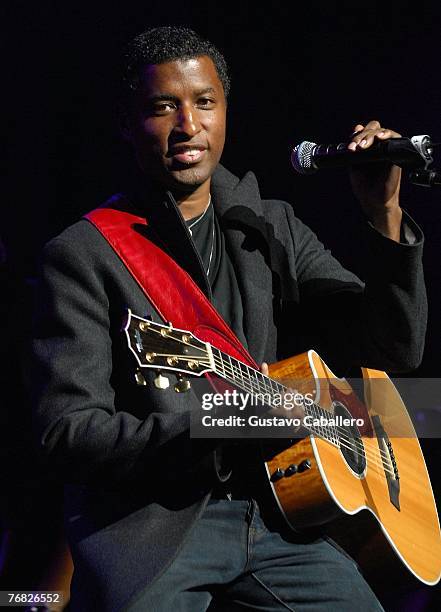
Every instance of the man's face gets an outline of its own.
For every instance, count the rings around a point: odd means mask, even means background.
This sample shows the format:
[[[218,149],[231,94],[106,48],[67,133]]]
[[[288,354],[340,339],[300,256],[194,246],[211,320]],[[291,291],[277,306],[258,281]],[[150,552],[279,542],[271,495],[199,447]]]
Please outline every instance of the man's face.
[[[212,61],[207,55],[192,59],[175,61],[162,64],[148,65],[143,69],[140,87],[135,95],[134,103],[129,122],[129,138],[135,149],[138,162],[145,173],[170,188],[184,192],[190,192],[207,181],[211,176],[221,156],[225,140],[226,102],[223,87]]]

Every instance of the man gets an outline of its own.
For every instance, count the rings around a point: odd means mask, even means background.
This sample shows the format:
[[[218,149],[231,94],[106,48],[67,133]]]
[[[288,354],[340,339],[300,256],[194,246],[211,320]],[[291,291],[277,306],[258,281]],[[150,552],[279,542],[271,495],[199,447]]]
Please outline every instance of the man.
[[[189,435],[189,412],[198,409],[197,395],[156,387],[154,372],[146,374],[147,386],[135,385],[134,368],[120,330],[126,308],[161,322],[157,311],[104,238],[88,220],[81,220],[46,246],[36,321],[35,416],[40,446],[50,466],[57,469],[66,484],[67,527],[75,566],[71,604],[73,610],[229,610],[355,610],[382,609],[352,561],[320,535],[295,536],[265,510],[263,486],[248,483],[245,476],[258,473],[252,453],[237,451],[231,481],[219,484],[224,465],[210,468],[216,442],[192,440]],[[275,200],[262,201],[252,172],[240,180],[219,164],[224,142],[229,77],[223,56],[210,44],[188,29],[168,27],[149,30],[132,41],[125,59],[122,124],[124,137],[132,143],[141,173],[138,183],[107,203],[111,207],[127,206],[147,218],[152,237],[191,275],[259,364],[278,360],[312,347],[327,355],[338,339],[339,354],[332,357],[341,371],[355,363],[397,371],[416,367],[422,355],[426,308],[421,268],[421,231],[406,215],[405,225],[398,201],[400,171],[396,167],[353,173],[354,190],[367,217],[368,281],[365,290],[360,280],[340,266],[309,229],[293,216],[291,205]],[[356,126],[348,148],[354,152],[398,134],[374,121]],[[307,327],[314,308],[321,314],[314,326]],[[413,246],[399,239],[406,232],[413,234]],[[326,313],[318,307],[326,300]]]

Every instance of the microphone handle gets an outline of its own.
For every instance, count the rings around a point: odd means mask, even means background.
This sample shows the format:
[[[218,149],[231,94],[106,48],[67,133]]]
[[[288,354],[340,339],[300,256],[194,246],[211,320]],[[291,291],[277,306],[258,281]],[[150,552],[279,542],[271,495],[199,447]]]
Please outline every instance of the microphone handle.
[[[382,163],[387,162],[395,164],[402,167],[412,168],[416,168],[424,166],[425,162],[421,155],[415,148],[410,139],[405,137],[402,137],[374,143],[369,149],[354,152],[347,149],[347,143],[340,143],[336,145],[328,145],[316,144],[312,152],[313,164],[316,168],[341,168],[351,166],[363,165],[366,163]]]

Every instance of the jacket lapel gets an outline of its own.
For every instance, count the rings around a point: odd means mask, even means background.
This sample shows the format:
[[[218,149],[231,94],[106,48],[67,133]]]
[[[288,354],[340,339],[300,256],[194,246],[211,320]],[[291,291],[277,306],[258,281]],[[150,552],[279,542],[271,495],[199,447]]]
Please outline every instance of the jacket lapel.
[[[267,339],[268,323],[272,310],[272,278],[266,226],[258,186],[254,174],[249,173],[240,181],[224,168],[219,165],[212,179],[211,191],[216,212],[225,236],[226,246],[233,263],[242,297],[244,320],[244,331],[250,353],[259,364],[263,360]]]
[[[192,278],[210,301],[213,296],[203,266],[200,256],[194,244],[190,238],[190,234],[180,213],[177,205],[171,193],[164,190],[155,190],[154,186],[143,184],[140,180],[133,189],[129,192],[131,201],[135,203],[135,207],[139,209],[140,214],[146,214],[148,221],[148,226],[142,230],[146,237],[170,255]]]

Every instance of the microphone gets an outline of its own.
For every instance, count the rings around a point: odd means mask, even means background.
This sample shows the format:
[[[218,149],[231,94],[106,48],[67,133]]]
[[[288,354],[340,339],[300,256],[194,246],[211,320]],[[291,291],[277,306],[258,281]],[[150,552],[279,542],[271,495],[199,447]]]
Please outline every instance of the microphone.
[[[297,145],[293,150],[291,156],[291,162],[295,170],[301,174],[312,174],[322,168],[344,168],[372,163],[381,163],[388,162],[406,168],[414,169],[428,166],[432,161],[433,146],[431,138],[427,135],[420,136],[393,138],[383,141],[376,141],[369,149],[354,152],[347,149],[347,143],[342,143],[335,145],[326,145],[305,141]]]

